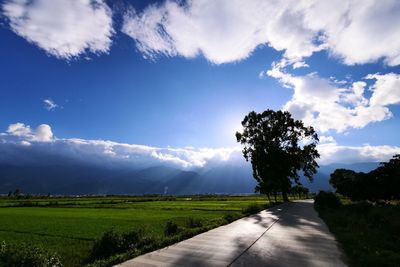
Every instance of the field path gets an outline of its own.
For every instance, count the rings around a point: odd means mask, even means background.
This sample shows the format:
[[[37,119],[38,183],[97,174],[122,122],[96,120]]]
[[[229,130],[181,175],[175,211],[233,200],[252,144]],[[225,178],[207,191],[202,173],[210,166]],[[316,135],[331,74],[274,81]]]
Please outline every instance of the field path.
[[[287,203],[277,206],[248,217],[240,219],[230,224],[222,226],[173,245],[138,257],[117,266],[124,267],[186,266],[250,266],[254,267],[261,266],[298,266],[302,267],[311,266],[346,266],[343,260],[343,255],[337,246],[335,239],[325,224],[318,216],[314,209],[312,199]]]

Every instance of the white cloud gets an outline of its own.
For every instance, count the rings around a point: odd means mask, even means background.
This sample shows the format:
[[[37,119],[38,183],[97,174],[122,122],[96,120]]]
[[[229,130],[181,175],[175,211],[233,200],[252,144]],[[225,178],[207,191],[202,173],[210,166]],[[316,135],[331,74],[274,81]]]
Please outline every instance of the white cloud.
[[[360,64],[376,61],[383,58],[386,63],[393,66],[400,64],[400,28],[400,2],[395,0],[380,1],[376,0],[336,0],[330,1],[308,0],[291,0],[287,1],[261,0],[246,1],[236,0],[229,1],[221,0],[189,0],[185,2],[175,1],[166,1],[162,4],[151,5],[139,14],[133,11],[126,13],[122,30],[136,41],[137,48],[147,56],[152,58],[160,54],[170,56],[181,56],[190,58],[202,54],[210,61],[217,64],[237,61],[247,58],[259,45],[267,45],[279,51],[284,51],[284,57],[291,60],[295,67],[307,66],[302,59],[308,57],[317,51],[324,49],[340,59],[346,64]]]
[[[366,77],[368,79],[372,79],[376,80],[375,84],[372,87],[373,94],[370,100],[370,104],[374,106],[379,105],[391,105],[400,103],[400,74],[390,73],[388,74],[371,74]]]
[[[7,133],[11,135],[18,136],[26,136],[30,134],[31,134],[31,130],[30,126],[28,126],[22,123],[16,123],[14,124],[10,124],[7,130]]]
[[[51,111],[58,107],[60,107],[51,99],[44,99],[43,101],[44,105],[47,110]]]
[[[148,57],[153,57],[159,54],[170,56],[183,56],[189,58],[202,54],[210,61],[217,64],[231,62],[247,58],[260,45],[269,45],[278,50],[285,50],[287,57],[299,57],[308,56],[318,48],[313,42],[313,32],[303,27],[303,23],[297,23],[302,20],[302,15],[287,9],[289,3],[266,1],[251,1],[244,2],[239,0],[229,1],[219,0],[215,1],[200,0],[196,1],[188,1],[184,4],[173,1],[166,1],[160,5],[152,5],[145,9],[143,13],[128,12],[125,17],[122,31],[131,37],[136,41],[138,49]]]
[[[315,73],[311,73],[303,76],[295,76],[284,71],[285,62],[274,63],[271,70],[267,71],[268,76],[278,79],[285,87],[293,89],[294,93],[292,97],[282,108],[291,112],[298,119],[303,120],[306,124],[314,126],[318,130],[322,132],[326,132],[330,130],[335,130],[338,132],[343,132],[351,128],[362,128],[370,123],[382,121],[390,118],[392,115],[387,105],[400,103],[400,75],[392,73],[368,75],[366,78],[376,80],[371,87],[372,95],[369,100],[366,98],[364,92],[368,84],[364,81],[357,81],[349,85],[332,82],[332,79],[327,79],[320,77]]]
[[[20,123],[10,124],[7,130],[7,135],[15,137],[19,137],[18,139],[22,144],[27,145],[32,141],[37,142],[48,142],[53,141],[53,134],[50,126],[46,124],[42,124],[38,126],[35,130],[32,130],[30,126],[22,123]]]
[[[14,32],[43,49],[48,53],[59,58],[70,59],[78,56],[86,52],[99,53],[107,53],[112,42],[111,37],[114,31],[112,24],[112,16],[110,8],[101,0],[8,0],[2,5],[3,13],[8,19],[11,28]]]
[[[293,69],[304,68],[310,67],[309,66],[309,65],[303,61],[298,61],[296,62],[292,65]]]
[[[40,124],[36,129],[36,130],[33,135],[35,141],[43,142],[47,142],[52,141],[53,137],[53,134],[50,126],[46,124]]]
[[[149,5],[143,12],[136,12],[132,7],[125,13],[122,31],[134,39],[137,47],[146,57],[153,58],[158,55],[192,57],[202,55],[211,62],[218,64],[232,62],[248,58],[258,46],[268,46],[284,53],[284,58],[291,60],[294,68],[307,66],[304,59],[321,50],[325,50],[346,64],[362,64],[383,59],[386,64],[393,66],[400,64],[400,19],[400,2],[395,0],[334,0],[330,1],[310,0],[290,0],[286,1],[264,0],[243,1],[239,0],[189,0],[185,1],[167,0],[162,3]],[[2,5],[3,14],[8,18],[11,30],[55,56],[68,59],[79,56],[86,51],[97,53],[107,53],[112,42],[110,37],[114,34],[111,10],[103,0],[6,0]]]
[[[394,66],[400,64],[400,40],[396,37],[400,35],[400,2],[396,0],[387,0],[383,1],[375,0],[355,0],[353,1],[346,1],[333,7],[325,13],[316,14],[320,11],[316,7],[315,12],[309,14],[311,20],[315,22],[314,26],[318,27],[314,16],[330,16],[330,13],[334,13],[338,6],[347,6],[337,18],[333,22],[323,26],[326,37],[326,44],[332,53],[342,58],[346,64],[361,64],[376,61],[382,57],[388,65]],[[320,1],[319,5],[324,6],[326,1]]]
[[[43,153],[54,153],[60,156],[94,162],[101,163],[110,161],[118,163],[129,164],[137,164],[141,166],[147,166],[163,164],[169,164],[184,168],[189,168],[202,167],[212,162],[225,162],[232,159],[233,154],[241,151],[241,147],[225,148],[173,148],[169,147],[163,148],[132,144],[120,143],[104,140],[88,140],[76,138],[66,139],[54,138],[50,125],[44,124],[40,125],[33,131],[30,126],[21,123],[16,123],[9,126],[6,133],[0,133],[0,144],[12,144],[24,146],[29,146],[33,149],[41,149]]]
[[[25,140],[24,140],[19,143],[23,146],[31,146],[31,143]]]
[[[168,147],[164,148],[122,143],[104,140],[88,140],[75,138],[65,139],[55,138],[49,125],[43,124],[32,131],[30,126],[20,123],[9,125],[7,133],[0,133],[0,161],[9,160],[16,161],[15,157],[26,158],[31,163],[35,160],[41,161],[61,158],[66,162],[70,159],[103,165],[122,166],[133,168],[138,166],[142,168],[163,165],[170,165],[181,169],[205,168],[213,164],[225,163],[236,164],[245,164],[240,147],[220,148],[174,148]],[[323,165],[333,163],[375,162],[388,160],[395,154],[400,153],[400,147],[390,146],[341,146],[330,136],[320,136],[321,143],[317,148],[321,155],[319,163]],[[35,152],[34,157],[29,156],[28,152]],[[12,158],[6,158],[10,154]]]
[[[336,140],[331,136],[327,136],[321,135],[323,136],[319,136],[319,142],[320,144],[329,143],[336,143]]]
[[[341,146],[335,143],[329,143],[325,144],[322,144],[317,147],[318,150],[321,155],[319,162],[321,165],[325,165],[335,163],[345,163],[349,164],[351,163],[374,162],[379,162],[388,161],[392,156],[396,154],[400,154],[400,147],[383,145],[381,146],[372,146],[368,145],[360,146]]]

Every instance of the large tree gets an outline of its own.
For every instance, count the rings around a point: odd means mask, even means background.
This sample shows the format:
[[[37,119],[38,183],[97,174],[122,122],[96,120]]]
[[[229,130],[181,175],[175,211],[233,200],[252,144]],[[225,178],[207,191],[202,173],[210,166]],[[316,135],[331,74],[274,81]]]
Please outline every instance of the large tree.
[[[319,155],[316,146],[319,140],[317,135],[313,128],[304,126],[303,122],[298,120],[294,120],[289,112],[267,110],[261,113],[257,113],[253,111],[246,115],[242,122],[243,132],[236,132],[237,141],[244,145],[243,154],[246,160],[251,160],[253,175],[258,183],[256,189],[262,193],[275,192],[281,192],[286,202],[288,199],[287,194],[291,187],[292,181],[299,185],[299,172],[302,171],[305,177],[311,180],[316,171],[319,166],[315,160]]]

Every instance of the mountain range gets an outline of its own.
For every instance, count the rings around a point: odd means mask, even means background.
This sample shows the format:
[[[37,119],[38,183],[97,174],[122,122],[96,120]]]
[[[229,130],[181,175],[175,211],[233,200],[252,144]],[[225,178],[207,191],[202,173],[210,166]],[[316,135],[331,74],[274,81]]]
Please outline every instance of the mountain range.
[[[244,194],[253,193],[256,182],[253,177],[250,164],[243,161],[236,162],[228,161],[224,163],[210,164],[204,167],[187,170],[164,165],[146,167],[130,166],[102,166],[98,164],[90,164],[82,162],[65,162],[54,160],[47,163],[32,165],[27,164],[21,165],[8,163],[0,165],[0,194],[5,194],[18,188],[22,193],[31,194],[73,195],[94,194],[165,194],[178,195],[201,194]],[[351,164],[335,164],[320,166],[312,183],[302,177],[301,182],[313,192],[332,189],[329,184],[329,176],[336,168],[343,168],[366,172],[377,167],[379,163],[371,162]]]

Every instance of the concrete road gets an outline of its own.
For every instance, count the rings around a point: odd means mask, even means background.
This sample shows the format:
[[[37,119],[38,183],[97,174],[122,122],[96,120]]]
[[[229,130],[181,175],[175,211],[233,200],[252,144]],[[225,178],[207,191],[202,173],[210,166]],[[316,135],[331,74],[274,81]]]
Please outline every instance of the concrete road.
[[[116,266],[124,267],[187,266],[249,266],[253,267],[266,266],[282,267],[287,266],[346,266],[343,255],[337,246],[335,239],[325,224],[318,216],[313,207],[313,202],[309,200],[286,203],[245,218],[236,221],[228,225],[222,226],[173,245],[138,257]]]

